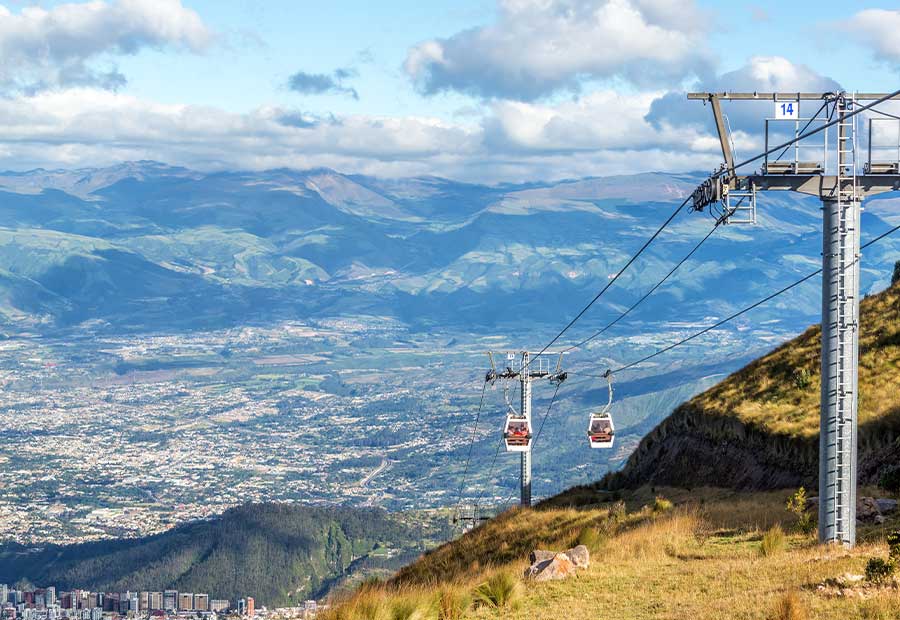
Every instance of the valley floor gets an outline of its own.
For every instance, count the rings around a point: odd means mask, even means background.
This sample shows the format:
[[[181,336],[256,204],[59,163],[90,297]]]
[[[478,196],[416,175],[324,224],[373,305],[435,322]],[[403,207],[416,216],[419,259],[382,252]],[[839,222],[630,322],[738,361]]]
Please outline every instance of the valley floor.
[[[562,508],[566,502],[583,503],[585,496],[560,496],[553,506],[511,511],[423,557],[386,584],[366,587],[334,611],[337,618],[439,618],[439,599],[456,600],[460,615],[443,613],[440,618],[569,619],[584,618],[702,620],[713,618],[768,619],[851,619],[900,618],[900,592],[895,585],[875,586],[860,579],[870,557],[888,558],[884,537],[900,524],[896,516],[881,525],[860,528],[860,544],[852,550],[817,545],[812,534],[796,533],[796,517],[784,509],[789,492],[742,494],[720,490],[643,489],[625,498],[626,512],[614,502]],[[592,548],[591,566],[570,580],[536,584],[521,581],[531,548],[563,550],[581,542]],[[510,577],[513,604],[500,608],[467,604],[471,593],[498,573]],[[762,553],[763,535],[776,524],[787,532],[783,546],[775,544],[769,554]],[[675,507],[654,501],[657,494],[675,501]]]

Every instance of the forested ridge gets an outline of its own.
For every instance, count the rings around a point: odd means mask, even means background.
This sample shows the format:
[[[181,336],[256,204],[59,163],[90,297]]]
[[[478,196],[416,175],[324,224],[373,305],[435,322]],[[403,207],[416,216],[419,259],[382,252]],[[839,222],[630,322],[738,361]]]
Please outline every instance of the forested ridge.
[[[38,586],[53,585],[60,589],[77,588],[111,592],[174,589],[185,592],[206,592],[213,598],[237,599],[244,596],[254,596],[259,604],[280,605],[322,594],[348,578],[395,569],[420,553],[430,542],[443,538],[442,526],[401,514],[391,514],[379,509],[323,508],[281,504],[256,504],[231,509],[215,520],[191,523],[162,534],[146,538],[102,541],[69,546],[53,545],[36,550],[22,547],[0,547],[0,583],[29,582]]]

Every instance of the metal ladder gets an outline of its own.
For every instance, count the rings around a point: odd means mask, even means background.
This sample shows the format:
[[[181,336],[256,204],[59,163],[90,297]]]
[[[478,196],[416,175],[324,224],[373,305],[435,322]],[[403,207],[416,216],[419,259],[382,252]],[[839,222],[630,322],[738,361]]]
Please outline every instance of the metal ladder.
[[[855,509],[846,503],[851,500],[850,490],[854,473],[851,438],[852,434],[853,406],[855,399],[852,371],[853,360],[852,338],[848,337],[847,330],[854,330],[858,328],[855,307],[855,267],[859,257],[855,255],[851,256],[849,249],[854,247],[853,237],[859,234],[855,217],[855,209],[859,199],[857,175],[857,143],[856,116],[849,120],[841,120],[838,126],[837,150],[838,154],[837,182],[839,243],[837,250],[837,279],[836,286],[839,308],[838,325],[831,324],[836,336],[832,359],[837,366],[837,384],[829,397],[836,399],[837,419],[834,428],[834,467],[835,477],[832,491],[834,503],[836,534],[849,531],[848,519],[854,519]],[[855,103],[852,98],[838,103],[845,111],[851,111]],[[836,542],[850,542],[842,536],[836,536]],[[848,291],[848,280],[852,283]]]

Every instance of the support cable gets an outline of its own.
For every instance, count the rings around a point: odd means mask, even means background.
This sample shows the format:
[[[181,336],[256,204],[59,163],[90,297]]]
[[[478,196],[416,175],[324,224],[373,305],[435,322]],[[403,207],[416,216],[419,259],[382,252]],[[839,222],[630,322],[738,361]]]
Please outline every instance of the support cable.
[[[615,319],[589,337],[567,348],[564,352],[569,352],[582,346],[592,341],[604,333],[623,319],[635,309],[649,297],[671,277],[679,268],[693,256],[696,252],[712,235],[724,220],[720,218],[708,233],[656,284],[644,295],[623,312]]]
[[[503,435],[499,440],[489,468],[488,481],[492,478],[501,448],[505,443]],[[486,485],[482,485],[482,488],[474,504],[477,509],[486,490]]]
[[[890,118],[898,120],[900,120],[900,116],[877,109],[873,109],[872,112]]]
[[[794,137],[794,138],[735,165],[734,170],[740,168],[770,155],[795,143],[824,131],[828,128],[875,107],[887,101],[900,96],[900,88],[892,93],[878,99],[864,106],[857,107],[851,111],[847,112],[844,116],[830,121],[817,128]],[[712,175],[710,178],[716,178],[720,177],[728,172],[727,170],[720,170]]]
[[[551,413],[552,408],[555,402],[562,383],[557,383],[556,387],[548,407],[542,419],[541,424],[531,444],[532,450],[539,439],[542,433],[545,424],[547,420]]]
[[[488,384],[486,379],[483,384],[478,408],[473,429],[469,447],[468,454],[462,478],[459,489],[455,512],[459,513],[463,492],[467,478],[477,434],[478,426],[485,398],[486,389]]]
[[[691,199],[690,195],[684,201],[661,226],[629,260],[626,264],[574,318],[536,355],[532,357],[532,360],[540,357],[568,331],[606,292],[664,230]],[[786,148],[800,141],[824,131],[828,128],[873,108],[887,101],[900,96],[900,89],[893,92],[866,105],[857,107],[840,118],[831,120],[821,126],[809,131],[798,135],[784,143],[762,152],[735,165],[732,170],[736,170]],[[718,178],[730,171],[723,169],[713,174],[710,178]]]
[[[819,269],[733,314],[671,345],[665,347],[649,355],[611,371],[615,374],[625,371],[685,344],[735,319],[810,280],[823,272]],[[867,248],[900,230],[900,225],[897,225],[861,246],[860,251]],[[578,376],[594,378],[604,378],[606,375],[592,375],[574,370],[569,373]]]
[[[489,471],[488,478],[488,484],[492,477],[501,448],[504,444],[504,437],[501,436],[496,448]],[[474,504],[477,511],[477,509],[486,490],[486,483],[482,488]]]
[[[829,102],[826,100],[822,105],[812,116],[806,123],[806,125],[799,131],[797,135],[803,134],[809,127],[810,125],[827,106]],[[790,147],[788,144],[784,149],[777,157],[774,161],[776,162],[780,161],[782,157],[786,154]],[[829,122],[832,118],[829,116]]]
[[[615,274],[609,281],[581,311],[547,344],[543,347],[539,353],[531,357],[529,364],[535,359],[539,358],[569,330],[616,282],[619,278],[640,256],[675,218],[687,204],[691,198],[689,195],[672,213],[668,218],[627,262],[624,267]],[[524,372],[527,368],[527,366],[521,370]]]

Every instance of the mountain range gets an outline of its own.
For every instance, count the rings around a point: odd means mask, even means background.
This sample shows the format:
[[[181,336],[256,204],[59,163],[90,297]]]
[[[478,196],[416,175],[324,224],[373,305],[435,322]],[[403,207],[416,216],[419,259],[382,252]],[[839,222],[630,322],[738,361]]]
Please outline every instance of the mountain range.
[[[432,177],[385,179],[341,174],[330,169],[203,173],[144,160],[108,168],[0,173],[0,325],[6,331],[66,329],[87,322],[114,332],[205,329],[285,318],[361,314],[388,315],[425,328],[435,322],[483,327],[514,323],[523,312],[536,323],[560,324],[610,278],[701,179],[702,175],[654,173],[523,185],[480,186]],[[650,299],[638,318],[670,321],[675,303],[679,319],[692,320],[725,312],[816,267],[820,250],[820,218],[817,202],[785,193],[761,197],[758,227],[722,226],[675,278]],[[623,307],[654,283],[710,229],[713,220],[684,210],[644,257],[598,305],[597,317]],[[813,286],[761,315],[759,320],[785,320],[797,329],[810,323],[819,309]],[[866,287],[885,281],[889,266],[883,256],[897,253],[900,241],[887,240],[867,253],[863,276]],[[871,202],[863,224],[867,235],[877,234],[898,218],[892,197]]]

